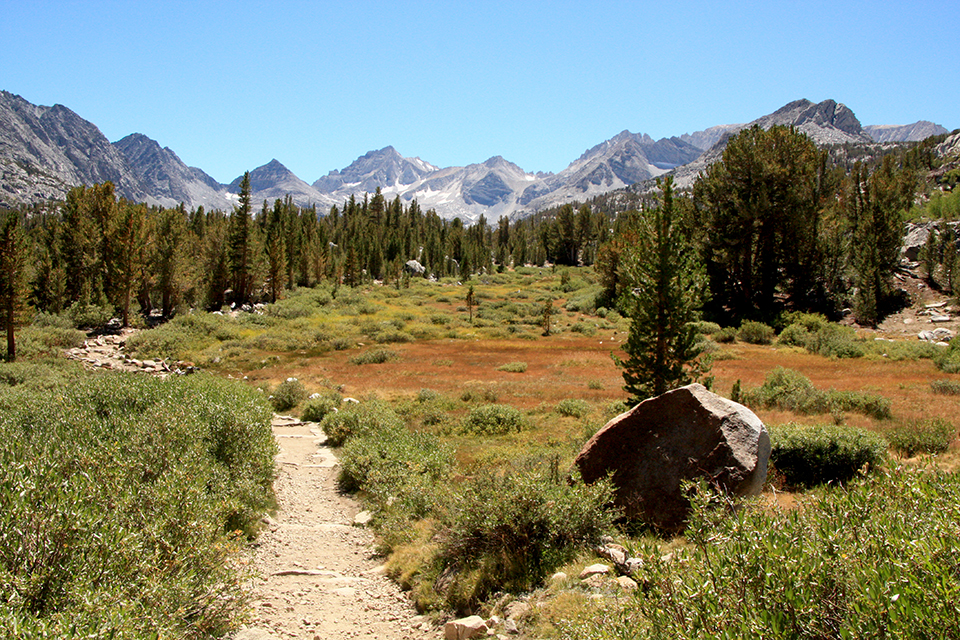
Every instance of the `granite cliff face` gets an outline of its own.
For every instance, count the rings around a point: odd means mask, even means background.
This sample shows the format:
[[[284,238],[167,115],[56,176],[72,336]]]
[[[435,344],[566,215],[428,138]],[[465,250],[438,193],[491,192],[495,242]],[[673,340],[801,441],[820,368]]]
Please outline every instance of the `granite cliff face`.
[[[4,203],[12,204],[36,201],[38,195],[48,198],[63,198],[71,186],[112,181],[120,194],[132,200],[143,200],[148,195],[142,189],[121,154],[110,143],[97,127],[62,105],[47,107],[33,105],[19,96],[0,90],[0,163],[3,181],[0,197]]]

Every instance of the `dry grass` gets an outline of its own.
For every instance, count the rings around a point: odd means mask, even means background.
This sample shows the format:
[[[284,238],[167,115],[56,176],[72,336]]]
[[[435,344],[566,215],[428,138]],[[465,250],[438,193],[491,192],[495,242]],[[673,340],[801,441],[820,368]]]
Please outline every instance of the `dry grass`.
[[[410,398],[426,388],[456,399],[469,390],[532,415],[535,428],[509,437],[509,446],[517,450],[531,443],[572,441],[583,435],[583,423],[551,413],[559,401],[569,398],[585,400],[593,409],[588,421],[601,425],[610,417],[608,407],[625,398],[621,373],[611,359],[626,339],[625,322],[611,323],[594,315],[562,311],[565,300],[579,293],[564,294],[557,289],[560,275],[545,272],[475,284],[479,300],[473,325],[461,310],[465,288],[451,283],[419,283],[401,293],[388,287],[371,287],[349,293],[371,312],[346,316],[337,309],[299,321],[326,330],[329,335],[353,341],[353,348],[315,353],[250,351],[224,371],[236,377],[246,376],[253,384],[275,385],[290,376],[299,378],[311,392],[333,384],[342,386],[343,395],[360,398],[373,395],[392,402]],[[929,382],[947,377],[928,360],[892,361],[878,358],[832,359],[810,354],[800,349],[738,342],[723,347],[726,357],[713,362],[714,391],[727,396],[738,379],[744,390],[760,386],[770,371],[779,366],[799,371],[818,388],[875,393],[890,399],[894,421],[877,421],[854,413],[842,416],[843,423],[884,433],[894,422],[938,418],[954,422],[960,414],[960,396],[936,395]],[[365,327],[393,324],[397,331],[424,331],[412,342],[388,345],[399,357],[389,362],[359,366],[349,361],[361,351],[378,346],[360,331]],[[510,322],[479,319],[484,314],[511,313],[506,305],[532,304],[552,296],[556,310],[554,335],[542,337],[523,312],[508,317]],[[766,423],[825,423],[836,419],[829,415],[796,415],[787,411],[761,409],[756,412]],[[946,466],[960,467],[960,445],[955,444],[940,460]],[[470,460],[480,447],[471,440],[462,442],[461,456]],[[509,362],[526,362],[527,370],[521,374],[498,369]],[[597,329],[592,337],[568,329],[579,322]]]

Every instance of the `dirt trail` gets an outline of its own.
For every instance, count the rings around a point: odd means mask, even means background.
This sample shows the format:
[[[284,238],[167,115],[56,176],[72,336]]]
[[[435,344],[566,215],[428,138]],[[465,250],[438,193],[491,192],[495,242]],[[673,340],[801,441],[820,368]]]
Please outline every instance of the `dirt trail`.
[[[367,529],[352,525],[360,506],[336,490],[336,460],[317,425],[277,416],[273,422],[273,430],[281,449],[278,459],[278,475],[275,485],[280,506],[275,518],[267,519],[267,528],[258,538],[251,554],[258,576],[251,588],[253,598],[252,617],[249,627],[236,636],[237,640],[297,638],[319,639],[358,638],[436,638],[440,633],[415,611],[396,585],[384,575],[382,566],[373,553],[373,536]]]
[[[381,559],[375,556],[373,535],[368,529],[354,524],[361,505],[336,490],[337,461],[318,425],[276,415],[271,424],[279,449],[275,486],[279,508],[274,517],[265,518],[266,525],[249,550],[255,577],[248,586],[252,602],[250,621],[233,640],[283,640],[288,638],[326,640],[370,638],[381,640],[436,639],[443,633],[416,612],[399,587],[384,575]],[[89,367],[143,372],[166,377],[179,369],[162,362],[128,360],[121,351],[130,331],[118,336],[104,336],[88,340],[83,347],[71,350],[64,355],[81,361]]]

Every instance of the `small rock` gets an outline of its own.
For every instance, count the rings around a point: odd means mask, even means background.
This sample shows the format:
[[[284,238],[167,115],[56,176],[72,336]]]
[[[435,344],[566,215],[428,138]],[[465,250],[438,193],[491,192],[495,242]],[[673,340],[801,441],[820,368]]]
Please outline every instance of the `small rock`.
[[[559,582],[564,581],[568,579],[568,575],[564,572],[555,572],[551,577],[551,582]]]
[[[582,580],[581,584],[592,589],[598,590],[603,587],[606,580],[605,574],[593,574]]]
[[[621,576],[616,579],[616,582],[621,589],[625,591],[632,591],[638,589],[638,584],[634,580],[629,577],[625,576]]]
[[[354,525],[360,526],[364,526],[368,524],[372,521],[372,514],[369,510],[365,510],[360,512],[355,516],[353,521]]]
[[[598,563],[585,567],[578,577],[582,580],[584,580],[594,575],[607,575],[610,571],[610,567],[607,565]]]
[[[930,322],[937,323],[950,322],[952,318],[948,315],[935,315],[930,318]]]
[[[531,608],[530,603],[518,600],[507,605],[504,610],[508,620],[513,619],[521,619],[530,612]]]
[[[643,566],[643,560],[640,558],[630,558],[624,563],[623,572],[625,575],[630,576],[635,575]]]
[[[444,636],[445,640],[465,640],[486,634],[488,629],[484,619],[479,616],[470,616],[462,619],[449,621],[445,624],[444,631]]]
[[[598,548],[597,551],[598,555],[609,560],[618,566],[625,564],[628,557],[626,549],[622,546],[617,544],[607,544]]]
[[[508,619],[504,621],[503,628],[508,634],[514,635],[518,635],[520,632],[518,627],[513,619],[508,618]]]

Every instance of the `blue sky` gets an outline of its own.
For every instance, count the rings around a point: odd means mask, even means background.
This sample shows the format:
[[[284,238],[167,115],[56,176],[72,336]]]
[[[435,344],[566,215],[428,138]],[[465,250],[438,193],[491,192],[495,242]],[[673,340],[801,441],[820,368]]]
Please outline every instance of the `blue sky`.
[[[500,155],[529,171],[559,171],[589,148],[626,129],[659,138],[755,119],[795,99],[836,100],[852,108],[863,124],[907,124],[926,118],[951,129],[960,127],[960,81],[956,76],[957,43],[956,22],[960,2],[619,2],[395,1],[340,0],[336,2],[88,1],[0,0],[0,87],[40,105],[63,104],[97,125],[112,142],[137,131],[174,150],[185,161],[224,183],[275,158],[309,183],[365,153],[388,145],[439,166],[461,166]]]

